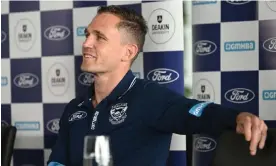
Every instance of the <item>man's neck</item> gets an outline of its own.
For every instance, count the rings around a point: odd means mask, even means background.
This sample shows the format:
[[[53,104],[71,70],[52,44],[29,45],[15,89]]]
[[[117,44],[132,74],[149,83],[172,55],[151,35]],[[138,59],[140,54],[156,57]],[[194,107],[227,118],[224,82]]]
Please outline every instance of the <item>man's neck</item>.
[[[94,79],[95,99],[94,97],[93,105],[95,106],[99,103],[110,94],[113,90],[119,83],[123,78],[128,71],[123,71],[125,72],[117,72],[107,73],[103,74],[95,75]]]

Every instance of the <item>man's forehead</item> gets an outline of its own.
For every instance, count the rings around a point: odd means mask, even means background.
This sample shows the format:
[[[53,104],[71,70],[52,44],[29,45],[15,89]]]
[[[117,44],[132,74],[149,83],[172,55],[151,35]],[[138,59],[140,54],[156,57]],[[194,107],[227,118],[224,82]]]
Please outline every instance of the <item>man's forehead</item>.
[[[88,29],[93,29],[97,28],[95,29],[102,28],[116,28],[116,26],[120,21],[119,17],[116,16],[111,14],[103,13],[105,14],[100,14],[95,16],[88,26]]]

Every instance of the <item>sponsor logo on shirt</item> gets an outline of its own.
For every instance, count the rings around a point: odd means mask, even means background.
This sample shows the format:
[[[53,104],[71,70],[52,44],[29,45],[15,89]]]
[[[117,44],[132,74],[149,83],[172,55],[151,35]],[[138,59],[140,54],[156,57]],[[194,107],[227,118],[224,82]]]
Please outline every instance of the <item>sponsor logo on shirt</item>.
[[[204,103],[199,103],[192,107],[189,111],[189,113],[197,117],[200,117],[201,116],[203,111],[205,107],[211,103],[213,102],[202,102]]]
[[[215,140],[211,138],[205,137],[199,137],[195,139],[194,146],[196,151],[203,152],[209,152],[215,149],[217,144]]]
[[[74,113],[69,117],[69,121],[72,122],[72,121],[84,119],[87,115],[87,113],[83,111],[78,111]]]
[[[176,81],[179,77],[179,73],[174,70],[165,68],[159,68],[152,70],[147,74],[147,78],[150,80],[157,82],[160,84],[165,84],[170,83]]]
[[[202,56],[209,55],[213,53],[217,50],[217,46],[214,42],[206,40],[202,40],[200,41],[199,41],[195,43],[194,44],[194,53],[197,55]]]
[[[236,89],[231,89],[226,92],[225,95],[225,99],[229,101],[229,102],[241,104],[241,103],[245,103],[249,102],[254,99],[255,95],[254,92],[248,89],[244,88],[234,88]]]
[[[70,29],[67,27],[60,25],[57,25],[49,27],[44,31],[44,37],[49,40],[55,41],[59,41],[64,40],[70,35]]]
[[[48,122],[46,126],[49,131],[53,133],[57,134],[59,130],[59,119],[53,119],[49,121]]]
[[[119,103],[111,107],[109,120],[111,124],[115,125],[118,124],[123,123],[127,116],[126,112],[128,108],[128,107],[127,103]]]
[[[276,52],[276,37],[271,37],[273,38],[270,38],[264,41],[263,46],[264,49],[270,52]]]
[[[23,73],[16,75],[13,81],[13,82],[17,87],[22,88],[32,88],[38,85],[39,81],[39,78],[34,74],[30,73]]]
[[[97,119],[99,114],[99,111],[96,111],[92,120],[91,129],[94,130],[95,130],[96,126]]]
[[[242,5],[250,2],[250,0],[226,0],[226,2],[230,3],[228,4],[237,5]]]
[[[263,95],[263,100],[276,100],[276,90],[265,90],[264,89],[263,93],[262,97]]]
[[[255,42],[253,41],[233,41],[229,42],[225,42],[224,45],[224,49],[226,52],[241,51],[251,51],[255,50]]]

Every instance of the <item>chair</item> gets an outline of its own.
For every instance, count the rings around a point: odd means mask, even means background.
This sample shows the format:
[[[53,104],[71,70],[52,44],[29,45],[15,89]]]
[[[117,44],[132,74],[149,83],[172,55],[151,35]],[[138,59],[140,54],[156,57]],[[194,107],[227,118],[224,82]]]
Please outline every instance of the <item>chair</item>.
[[[10,166],[11,161],[13,153],[15,139],[17,130],[16,127],[9,125],[2,125],[1,130],[1,165],[4,166]]]
[[[276,129],[269,129],[265,147],[262,150],[258,149],[256,155],[251,157],[249,149],[251,143],[246,141],[244,135],[237,134],[235,131],[227,131],[222,134],[217,141],[217,147],[214,153],[211,166],[276,166]]]

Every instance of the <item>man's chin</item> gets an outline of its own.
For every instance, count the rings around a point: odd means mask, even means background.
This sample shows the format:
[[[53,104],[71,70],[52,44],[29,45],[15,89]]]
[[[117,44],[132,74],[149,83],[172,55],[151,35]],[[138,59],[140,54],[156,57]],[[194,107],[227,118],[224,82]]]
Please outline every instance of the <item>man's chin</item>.
[[[81,71],[84,72],[92,73],[94,71],[89,68],[85,66],[81,66]]]
[[[81,71],[84,72],[92,73],[93,74],[100,73],[102,72],[96,69],[94,69],[90,67],[90,68],[85,66],[81,66]]]

